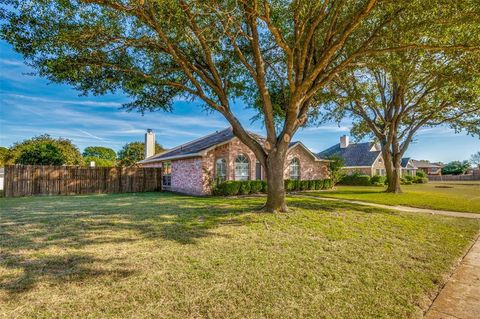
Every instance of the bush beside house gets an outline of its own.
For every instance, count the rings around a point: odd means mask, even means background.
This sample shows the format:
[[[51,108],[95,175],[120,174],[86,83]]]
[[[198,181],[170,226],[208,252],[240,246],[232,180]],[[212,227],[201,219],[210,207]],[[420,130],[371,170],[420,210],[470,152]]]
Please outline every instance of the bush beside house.
[[[267,181],[254,180],[256,181],[225,181],[215,186],[212,193],[216,196],[230,196],[254,194],[262,193],[266,193],[267,189]],[[328,189],[333,187],[333,183],[330,179],[318,180],[290,180],[288,179],[284,181],[286,191],[296,191],[315,190]]]

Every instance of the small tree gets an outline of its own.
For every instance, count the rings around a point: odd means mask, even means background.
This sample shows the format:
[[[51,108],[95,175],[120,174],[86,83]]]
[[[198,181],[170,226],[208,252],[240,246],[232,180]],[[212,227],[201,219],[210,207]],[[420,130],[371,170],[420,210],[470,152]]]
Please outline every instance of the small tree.
[[[466,161],[453,161],[445,165],[442,169],[442,175],[462,175],[466,173],[470,166],[469,162],[465,160]]]
[[[333,155],[329,157],[326,159],[330,160],[329,166],[331,177],[332,182],[332,186],[336,185],[342,178],[344,175],[342,169],[344,166],[344,160],[341,156]]]
[[[144,152],[145,144],[142,142],[132,142],[124,145],[122,149],[118,153],[118,161],[119,165],[124,166],[131,166],[136,164],[140,160],[144,159]],[[159,153],[164,151],[163,147],[156,142],[155,149],[155,153]]]
[[[65,158],[60,147],[53,142],[49,141],[45,141],[41,143],[34,143],[30,144],[22,149],[19,157],[15,160],[15,164],[32,165],[63,165],[65,162]]]
[[[6,157],[6,163],[9,164],[19,163],[19,159],[26,149],[29,154],[46,154],[49,152],[53,155],[55,152],[51,146],[44,147],[40,145],[52,145],[61,152],[63,160],[61,164],[72,165],[83,165],[83,159],[78,149],[70,140],[61,138],[53,138],[47,134],[45,134],[17,143],[15,143],[9,150]],[[54,162],[59,162],[56,158]],[[24,156],[22,161],[26,160]],[[47,164],[51,166],[55,164]]]
[[[480,150],[479,152],[472,154],[471,157],[470,161],[472,165],[475,165],[480,166]]]

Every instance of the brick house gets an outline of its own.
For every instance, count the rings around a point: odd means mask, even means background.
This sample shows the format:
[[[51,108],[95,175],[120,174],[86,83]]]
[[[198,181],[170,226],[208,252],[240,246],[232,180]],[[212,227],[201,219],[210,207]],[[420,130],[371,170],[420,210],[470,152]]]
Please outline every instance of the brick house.
[[[331,156],[337,156],[343,158],[345,167],[342,169],[349,175],[355,173],[359,173],[371,176],[378,175],[386,176],[386,175],[384,162],[379,145],[371,142],[359,143],[349,143],[349,137],[345,135],[339,138],[341,142],[317,154],[318,157],[323,158],[328,158]],[[401,162],[402,171],[400,175],[415,175],[417,170],[412,159],[408,158],[403,158]]]
[[[253,152],[237,138],[230,127],[158,154],[153,154],[151,150],[155,145],[153,132],[149,131],[146,135],[145,159],[137,163],[144,167],[163,167],[163,188],[171,191],[195,195],[207,195],[211,193],[214,180],[262,180],[266,178],[263,168],[256,158]],[[284,179],[322,179],[329,177],[328,161],[314,154],[302,142],[291,142],[289,148],[284,169]],[[263,137],[251,133],[261,143],[265,141]]]
[[[442,175],[442,168],[443,166],[439,164],[429,162],[428,160],[413,160],[413,164],[417,167],[417,169],[422,171],[426,173],[428,175],[438,176]]]

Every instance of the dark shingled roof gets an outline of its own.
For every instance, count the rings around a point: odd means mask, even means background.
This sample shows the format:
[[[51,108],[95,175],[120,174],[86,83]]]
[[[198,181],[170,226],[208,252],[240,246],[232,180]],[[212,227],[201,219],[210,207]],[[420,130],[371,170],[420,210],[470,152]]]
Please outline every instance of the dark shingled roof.
[[[327,158],[334,155],[343,158],[345,162],[344,164],[346,167],[353,166],[370,166],[374,163],[378,156],[382,152],[378,151],[370,151],[372,148],[372,143],[351,143],[345,148],[341,148],[339,143],[317,154],[320,158]]]
[[[140,161],[140,163],[146,163],[160,161],[166,159],[201,156],[199,153],[201,153],[215,146],[229,141],[234,138],[234,135],[231,126],[229,128],[216,132],[185,144],[183,144],[172,149],[152,156],[144,160]],[[252,132],[248,132],[251,136],[255,138],[263,145],[265,138]],[[302,145],[305,149],[309,150],[300,142],[296,141],[289,144],[290,148],[298,144]],[[316,155],[312,153],[312,156],[316,157]],[[318,160],[322,160],[320,157]]]
[[[402,168],[406,168],[410,159],[411,158],[402,158],[401,162],[401,166]]]
[[[178,157],[193,155],[197,154],[218,144],[226,142],[230,140],[234,137],[233,132],[231,128],[228,128],[221,131],[219,131],[182,145],[153,156],[144,160],[147,162],[160,160],[165,158]]]

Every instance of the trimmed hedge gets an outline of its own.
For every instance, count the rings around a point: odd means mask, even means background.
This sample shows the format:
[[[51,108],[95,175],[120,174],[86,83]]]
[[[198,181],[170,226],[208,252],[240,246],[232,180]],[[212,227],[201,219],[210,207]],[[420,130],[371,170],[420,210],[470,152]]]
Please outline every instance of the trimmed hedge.
[[[353,173],[352,175],[347,175],[342,178],[339,183],[340,185],[361,186],[368,186],[372,185],[370,176],[368,175],[361,174],[357,173]]]
[[[226,181],[217,185],[214,188],[212,193],[216,196],[227,196],[244,195],[262,193],[266,193],[268,188],[266,181],[259,181],[255,180],[253,181]],[[332,182],[329,178],[324,180],[285,180],[284,183],[285,190],[288,192],[293,191],[328,189],[332,187]]]

